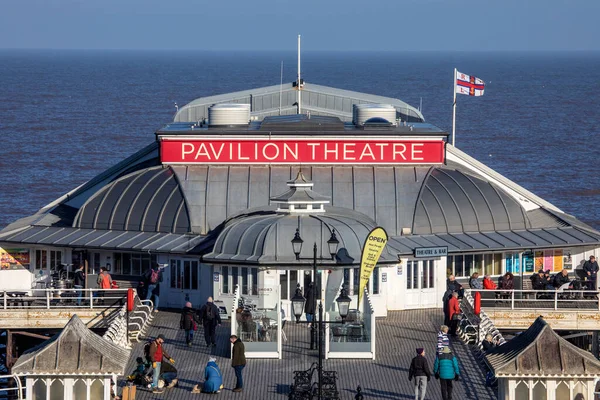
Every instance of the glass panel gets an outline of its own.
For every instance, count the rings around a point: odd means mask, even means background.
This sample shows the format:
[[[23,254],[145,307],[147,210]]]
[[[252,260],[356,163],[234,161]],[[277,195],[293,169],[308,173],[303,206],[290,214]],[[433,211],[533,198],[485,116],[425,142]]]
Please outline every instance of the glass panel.
[[[413,263],[412,261],[408,261],[406,270],[407,272],[407,289],[411,289],[413,288],[412,283],[412,263]]]
[[[123,253],[122,256],[122,274],[127,275],[131,275],[131,254],[129,253]]]
[[[454,256],[454,274],[456,277],[465,276],[464,273],[464,256],[460,255],[461,256]]]
[[[50,388],[50,400],[63,400],[65,396],[64,387],[64,383],[59,379],[55,379]]]
[[[75,381],[73,388],[73,399],[76,400],[86,400],[87,398],[87,386],[83,380],[79,379]]]
[[[231,289],[235,290],[236,286],[237,284],[238,286],[238,267],[231,267],[231,269],[233,288]]]
[[[142,257],[141,266],[141,274],[143,274],[147,272],[151,267],[151,262],[150,257],[147,256],[147,255]]]
[[[465,274],[460,276],[466,277],[470,277],[472,273],[473,269],[473,255],[465,255],[464,258],[464,269],[463,274]]]
[[[474,256],[474,265],[472,273],[477,272],[481,275],[483,275],[484,274],[483,269],[483,255],[481,254],[477,254],[475,255]]]
[[[427,267],[428,261],[429,260],[425,260],[420,262],[421,264],[421,288],[428,288],[428,284],[429,278],[428,280],[429,271]]]
[[[100,268],[100,254],[98,253],[94,253],[93,260],[93,264],[92,266],[94,269],[95,270]]]
[[[285,273],[281,274],[280,275],[280,288],[281,298],[287,300],[289,300],[288,291],[288,272],[286,269]]]
[[[43,379],[38,379],[35,383],[32,391],[33,393],[32,400],[46,400],[47,398],[47,390],[46,385]]]
[[[547,400],[547,391],[546,387],[543,383],[538,381],[535,385],[533,389],[532,398],[536,400]]]
[[[418,279],[419,281],[419,268],[420,262],[414,261],[413,262],[413,270],[412,274],[413,278],[413,283],[412,285],[413,289],[417,289],[419,288],[418,283],[419,285]]]
[[[298,282],[298,271],[296,270],[290,270],[290,287],[289,285],[290,291],[290,296],[294,297],[292,296],[295,294]]]
[[[483,262],[484,264],[482,275],[491,275],[492,273],[493,259],[493,254],[486,254],[485,253]]]
[[[191,282],[192,286],[192,290],[197,290],[199,286],[199,265],[198,261],[193,261],[191,262],[192,276],[192,280]]]
[[[529,389],[526,383],[522,381],[520,381],[517,385],[515,391],[515,400],[529,400]]]
[[[502,275],[502,254],[500,253],[496,253],[494,254],[493,255],[493,266],[492,275]]]
[[[90,388],[90,399],[104,399],[104,384],[102,380],[97,379],[95,380],[94,380]]]
[[[358,295],[359,289],[360,278],[359,275],[359,268],[354,268],[353,271],[353,276],[352,293]]]
[[[241,273],[240,278],[242,289],[242,294],[247,295],[248,293],[248,268],[246,267],[241,267]]]
[[[587,390],[586,386],[583,382],[579,381],[577,382],[576,382],[574,387],[573,396],[574,400],[587,400]]]
[[[349,289],[350,281],[350,270],[349,268],[345,268],[344,270],[343,283],[343,287],[346,287],[344,288]]]
[[[114,265],[114,273],[117,274],[121,274],[122,272],[122,257],[121,253],[113,253]],[[99,267],[96,271],[97,272],[99,271]]]
[[[446,275],[447,277],[451,275],[455,274],[453,270],[453,256],[447,256],[447,263],[446,267],[447,267],[446,271]]]
[[[177,282],[177,260],[171,260],[170,273],[170,284],[171,288],[176,288]]]
[[[435,264],[434,260],[430,260],[429,263],[429,288],[434,288],[435,286]]]
[[[257,295],[258,293],[258,269],[256,268],[251,268],[252,282],[252,295]]]
[[[375,294],[379,294],[379,267],[375,267],[373,272],[372,283],[372,293]]]
[[[191,262],[187,260],[183,262],[183,271],[184,275],[183,280],[183,289],[189,290],[191,287]]]
[[[221,275],[222,289],[222,293],[226,294],[230,293],[229,288],[229,267],[225,266],[221,268]]]
[[[556,394],[556,400],[570,400],[570,391],[568,382],[560,381],[562,382],[558,382],[555,394]]]
[[[141,275],[141,260],[139,256],[140,255],[132,255],[131,260],[132,267],[131,270],[131,275],[133,275],[137,276]]]

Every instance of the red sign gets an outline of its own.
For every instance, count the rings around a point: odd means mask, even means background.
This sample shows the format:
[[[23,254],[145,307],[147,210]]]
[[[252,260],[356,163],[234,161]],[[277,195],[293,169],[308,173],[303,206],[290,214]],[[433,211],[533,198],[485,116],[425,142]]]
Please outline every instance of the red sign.
[[[161,140],[161,162],[167,164],[298,164],[302,163],[309,164],[439,164],[444,162],[444,142],[440,140],[424,141],[381,139],[368,140],[334,139],[279,139],[223,139]]]

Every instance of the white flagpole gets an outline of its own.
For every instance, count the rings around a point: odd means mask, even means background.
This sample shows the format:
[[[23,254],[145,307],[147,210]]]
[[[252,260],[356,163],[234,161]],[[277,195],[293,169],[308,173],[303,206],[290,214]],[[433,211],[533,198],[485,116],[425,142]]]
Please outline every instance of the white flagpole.
[[[455,67],[454,72],[453,93],[453,106],[452,127],[452,145],[455,146],[455,130],[456,110],[456,88],[457,74],[457,70]]]

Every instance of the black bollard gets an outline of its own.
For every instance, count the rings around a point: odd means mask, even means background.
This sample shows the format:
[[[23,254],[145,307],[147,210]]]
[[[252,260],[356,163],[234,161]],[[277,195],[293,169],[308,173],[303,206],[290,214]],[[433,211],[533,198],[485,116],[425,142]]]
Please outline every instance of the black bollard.
[[[357,390],[357,394],[355,396],[355,400],[363,400],[364,398],[364,396],[362,394],[362,389],[360,385],[359,385],[356,390]]]

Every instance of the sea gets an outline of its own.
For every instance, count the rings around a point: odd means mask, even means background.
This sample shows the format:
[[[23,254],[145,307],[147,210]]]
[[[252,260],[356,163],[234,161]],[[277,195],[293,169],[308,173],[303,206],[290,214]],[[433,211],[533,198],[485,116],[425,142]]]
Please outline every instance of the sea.
[[[265,86],[294,81],[296,77],[296,52],[115,51],[57,50],[0,50],[0,228],[18,219],[29,215],[153,141],[155,130],[173,120],[176,105],[182,106],[196,98]],[[600,230],[600,53],[556,52],[306,52],[302,53],[302,77],[306,82],[397,98],[422,109],[426,121],[450,132],[452,124],[453,69],[481,78],[487,83],[483,97],[457,96],[456,146],[510,179],[595,228]]]

